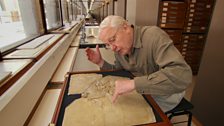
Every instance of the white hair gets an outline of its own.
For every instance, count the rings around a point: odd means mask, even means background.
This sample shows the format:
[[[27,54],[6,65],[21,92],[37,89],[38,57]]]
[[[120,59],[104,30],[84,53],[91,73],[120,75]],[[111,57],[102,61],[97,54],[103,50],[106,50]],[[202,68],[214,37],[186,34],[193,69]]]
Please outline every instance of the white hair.
[[[99,27],[100,31],[102,31],[100,30],[106,27],[112,27],[117,28],[121,26],[126,23],[128,23],[123,17],[112,15],[108,16],[101,22],[101,23]]]

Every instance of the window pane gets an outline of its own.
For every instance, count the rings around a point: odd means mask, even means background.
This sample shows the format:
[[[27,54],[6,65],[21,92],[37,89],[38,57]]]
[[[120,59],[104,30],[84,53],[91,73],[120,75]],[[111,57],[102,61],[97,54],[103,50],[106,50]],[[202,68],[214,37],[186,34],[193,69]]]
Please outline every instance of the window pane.
[[[62,6],[62,12],[63,20],[63,24],[65,24],[69,22],[69,16],[68,12],[69,14],[68,9],[68,2],[65,0],[61,0]]]
[[[24,32],[24,30],[23,23],[21,19],[21,15],[18,2],[17,0],[0,0],[0,36],[0,48],[1,48],[16,42],[17,41],[25,38],[26,36]]]
[[[46,18],[47,28],[48,30],[51,29],[57,28],[61,26],[62,26],[61,18],[60,13],[60,7],[59,0],[44,0],[44,9]]]
[[[2,52],[6,51],[23,43],[30,39],[31,39],[41,34],[41,28],[43,28],[39,20],[40,18],[38,16],[36,11],[38,6],[34,0],[0,0],[0,51]]]

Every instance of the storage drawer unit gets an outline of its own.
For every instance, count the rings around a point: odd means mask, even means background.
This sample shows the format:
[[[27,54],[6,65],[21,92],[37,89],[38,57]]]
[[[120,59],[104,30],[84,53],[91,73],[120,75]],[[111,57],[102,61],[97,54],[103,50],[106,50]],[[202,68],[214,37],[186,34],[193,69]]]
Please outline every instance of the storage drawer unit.
[[[170,37],[173,41],[175,46],[181,53],[185,59],[187,63],[191,66],[192,69],[194,74],[198,74],[197,73],[200,63],[200,61],[205,43],[210,22],[212,15],[213,9],[215,4],[215,0],[160,0],[159,4],[159,8],[157,25],[167,32]]]
[[[200,63],[201,57],[203,50],[205,42],[206,39],[204,38],[206,37],[205,34],[183,34],[182,39],[182,48],[181,53],[184,57],[186,61],[191,67],[194,74],[198,74],[197,73]]]
[[[179,28],[181,29],[184,25],[184,21],[185,17],[186,9],[187,4],[185,2],[171,1],[160,1],[159,12],[159,18],[158,23],[160,27],[165,28]]]
[[[184,25],[184,31],[190,33],[205,33],[207,32],[210,21],[211,15],[212,15],[212,11],[214,3],[212,0],[189,0],[187,5],[187,9],[186,18]]]
[[[176,30],[168,29],[164,29],[166,32],[170,37],[172,39],[175,46],[180,52],[182,48],[181,49],[182,45],[181,47],[182,35],[182,30]]]

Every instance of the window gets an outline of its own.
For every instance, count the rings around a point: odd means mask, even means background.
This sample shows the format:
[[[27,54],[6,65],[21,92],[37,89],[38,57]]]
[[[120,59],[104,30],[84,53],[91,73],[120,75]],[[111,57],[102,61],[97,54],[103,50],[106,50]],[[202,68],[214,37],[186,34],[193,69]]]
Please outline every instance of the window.
[[[1,0],[0,3],[1,6],[0,11],[0,48],[4,47],[13,43],[17,41],[25,38],[26,36],[21,18],[21,15],[18,3],[18,1],[10,0]]]
[[[60,7],[60,1],[58,0],[43,0],[44,6],[45,18],[47,26],[47,30],[55,29],[61,27],[62,25],[61,13],[60,10],[61,10]]]
[[[69,6],[68,7],[69,3],[68,5],[68,1],[65,0],[61,0],[62,8],[63,24],[69,23]]]
[[[36,15],[36,11],[38,6],[35,1],[31,0],[0,0],[0,51],[3,52],[8,50],[21,44],[25,42],[29,39],[40,34],[41,28],[39,25],[40,24],[38,20],[37,21],[38,16]]]

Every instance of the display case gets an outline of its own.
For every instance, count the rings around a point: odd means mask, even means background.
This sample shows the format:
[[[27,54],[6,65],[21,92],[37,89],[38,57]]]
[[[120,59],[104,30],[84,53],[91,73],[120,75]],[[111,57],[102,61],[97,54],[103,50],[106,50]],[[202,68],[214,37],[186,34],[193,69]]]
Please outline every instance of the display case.
[[[60,96],[55,112],[54,116],[52,120],[51,125],[61,126],[64,119],[65,110],[67,106],[75,100],[81,98],[81,94],[76,94],[68,95],[69,84],[71,79],[71,76],[77,74],[87,74],[94,73],[101,74],[104,76],[112,75],[115,76],[119,76],[124,77],[133,78],[133,76],[130,72],[122,70],[119,70],[115,71],[92,71],[80,72],[76,72],[68,73],[66,77],[66,80],[61,92]],[[153,99],[150,95],[143,95],[144,99],[146,100],[148,105],[152,108],[155,118],[156,122],[147,124],[143,124],[143,125],[148,126],[167,126],[171,125],[170,121]]]

